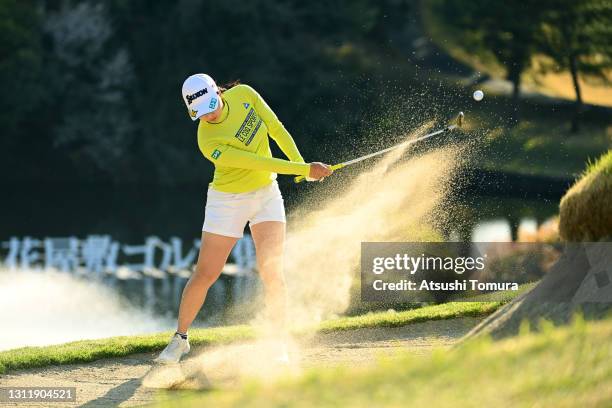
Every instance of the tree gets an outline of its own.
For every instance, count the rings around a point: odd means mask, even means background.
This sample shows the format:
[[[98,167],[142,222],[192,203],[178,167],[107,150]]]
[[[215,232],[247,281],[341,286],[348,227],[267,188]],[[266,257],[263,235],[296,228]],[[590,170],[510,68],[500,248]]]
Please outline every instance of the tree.
[[[575,111],[571,128],[574,133],[578,131],[580,118],[583,108],[583,102],[579,78],[581,76],[597,76],[607,81],[606,72],[612,68],[612,3],[605,0],[549,0],[544,2],[546,10],[543,14],[543,21],[538,34],[538,50],[552,59],[553,65],[548,64],[543,66],[543,71],[552,70],[558,71],[565,70],[570,72],[576,96]]]
[[[514,112],[511,119],[516,122],[519,116],[519,104],[521,77],[522,72],[530,66],[531,58],[535,50],[535,41],[539,26],[542,8],[539,1],[531,0],[521,2],[511,1],[494,2],[489,0],[473,0],[468,2],[461,0],[441,0],[436,3],[436,11],[447,25],[458,32],[466,49],[476,52],[480,50],[488,51],[505,67],[507,79],[511,81],[513,85],[512,99]]]
[[[43,97],[44,87],[40,78],[43,63],[42,62],[41,34],[39,28],[39,16],[33,1],[23,0],[6,0],[0,2],[0,90],[0,126],[2,133],[0,140],[0,165],[5,169],[16,171],[21,170],[14,167],[20,165],[15,153],[24,149],[21,140],[25,133],[23,127],[32,116],[37,114],[39,105]]]
[[[53,130],[55,148],[64,151],[86,179],[93,179],[103,174],[103,178],[125,181],[127,177],[125,157],[130,147],[133,132],[132,119],[125,94],[132,80],[132,67],[126,48],[111,46],[113,31],[104,4],[87,1],[74,4],[65,1],[58,11],[46,13],[43,29],[50,39],[51,53],[47,71],[52,79],[56,104],[54,108],[60,118]]]

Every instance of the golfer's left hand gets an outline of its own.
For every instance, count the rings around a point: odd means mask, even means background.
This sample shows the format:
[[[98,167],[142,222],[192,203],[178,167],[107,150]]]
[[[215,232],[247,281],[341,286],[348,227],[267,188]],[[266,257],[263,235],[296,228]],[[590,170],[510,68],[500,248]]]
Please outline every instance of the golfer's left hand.
[[[307,181],[323,181],[324,178],[332,174],[334,172],[329,165],[319,162],[310,163],[310,170],[309,174],[306,178]]]

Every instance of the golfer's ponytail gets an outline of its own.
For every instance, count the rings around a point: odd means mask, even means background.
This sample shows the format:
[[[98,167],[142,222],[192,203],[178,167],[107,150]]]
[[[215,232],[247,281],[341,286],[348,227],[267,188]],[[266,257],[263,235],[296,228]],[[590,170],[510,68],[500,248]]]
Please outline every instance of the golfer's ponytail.
[[[238,79],[231,82],[221,85],[218,86],[219,92],[223,93],[224,92],[234,87],[235,86],[240,84],[240,80]]]

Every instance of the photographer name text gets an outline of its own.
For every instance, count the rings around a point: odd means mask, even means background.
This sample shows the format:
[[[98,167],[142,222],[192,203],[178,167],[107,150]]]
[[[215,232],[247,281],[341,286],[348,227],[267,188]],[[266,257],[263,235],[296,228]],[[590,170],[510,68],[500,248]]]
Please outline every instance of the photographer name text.
[[[465,280],[457,280],[450,282],[440,282],[423,280],[421,281],[414,281],[405,279],[395,282],[386,282],[379,279],[372,282],[373,289],[377,291],[465,291],[469,290],[490,291],[511,290],[515,291],[519,289],[519,285],[514,282],[481,282],[475,279]]]

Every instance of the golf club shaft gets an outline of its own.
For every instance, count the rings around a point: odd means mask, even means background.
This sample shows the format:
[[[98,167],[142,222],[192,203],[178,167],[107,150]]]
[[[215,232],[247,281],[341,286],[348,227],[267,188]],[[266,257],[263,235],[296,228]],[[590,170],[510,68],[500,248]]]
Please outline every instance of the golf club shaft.
[[[412,140],[406,141],[401,143],[379,151],[342,163],[343,167],[347,165],[354,164],[370,158],[375,157],[399,148],[407,146],[426,139],[437,135],[450,130],[454,129],[457,125],[452,125],[445,128],[431,133]]]
[[[378,156],[401,147],[404,147],[418,142],[440,134],[445,132],[450,131],[461,126],[463,118],[463,114],[461,113],[457,120],[457,123],[448,126],[442,129],[420,137],[412,140],[406,141],[391,147],[366,155],[341,163],[331,166],[331,170],[336,170],[346,166],[354,164],[370,158]],[[295,183],[299,183],[305,180],[306,176],[298,176],[294,178]]]

